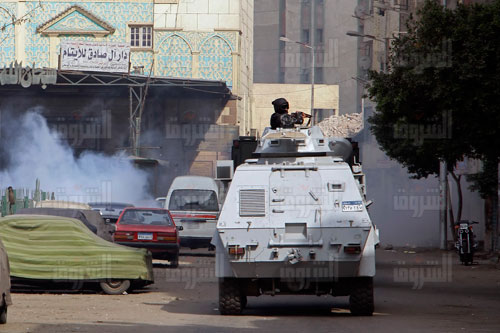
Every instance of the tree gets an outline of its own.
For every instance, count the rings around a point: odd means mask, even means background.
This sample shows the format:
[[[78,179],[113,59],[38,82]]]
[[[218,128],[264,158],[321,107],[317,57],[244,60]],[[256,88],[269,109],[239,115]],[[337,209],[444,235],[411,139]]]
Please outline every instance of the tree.
[[[377,110],[369,120],[372,125],[371,129],[382,149],[389,156],[408,168],[416,179],[438,174],[440,161],[446,161],[449,167],[466,157],[482,159],[485,166],[482,173],[470,178],[483,197],[491,201],[493,207],[498,207],[498,165],[500,154],[500,111],[500,0],[496,0],[489,4],[465,6],[460,4],[456,10],[445,9],[437,1],[427,0],[417,14],[418,19],[411,18],[408,25],[408,32],[394,39],[391,46],[390,67],[387,73],[369,72],[368,96],[377,103]],[[496,213],[492,213],[487,222],[496,226]],[[461,179],[452,173],[458,185]]]

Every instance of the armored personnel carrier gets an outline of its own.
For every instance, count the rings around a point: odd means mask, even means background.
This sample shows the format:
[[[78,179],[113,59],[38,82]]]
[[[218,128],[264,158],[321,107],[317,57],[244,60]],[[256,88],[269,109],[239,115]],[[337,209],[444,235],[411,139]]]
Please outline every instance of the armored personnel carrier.
[[[247,304],[247,296],[290,294],[303,294],[343,296],[350,295],[350,312],[355,315],[371,315],[374,309],[373,280],[375,273],[375,246],[378,242],[378,233],[367,212],[364,176],[360,165],[346,163],[352,152],[351,142],[342,138],[325,138],[319,127],[299,127],[286,129],[266,129],[254,154],[256,158],[248,160],[237,168],[220,215],[212,242],[216,247],[216,274],[219,279],[219,310],[222,315],[240,314]]]

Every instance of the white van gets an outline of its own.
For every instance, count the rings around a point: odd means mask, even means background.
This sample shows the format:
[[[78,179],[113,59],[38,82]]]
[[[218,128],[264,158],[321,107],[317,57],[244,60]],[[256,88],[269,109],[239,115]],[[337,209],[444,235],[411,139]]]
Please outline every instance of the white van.
[[[165,206],[170,212],[177,226],[182,226],[183,230],[179,232],[181,245],[182,246],[193,248],[210,247],[210,242],[215,231],[220,209],[219,200],[219,189],[215,180],[209,177],[195,176],[181,176],[175,178],[168,192],[165,202]]]

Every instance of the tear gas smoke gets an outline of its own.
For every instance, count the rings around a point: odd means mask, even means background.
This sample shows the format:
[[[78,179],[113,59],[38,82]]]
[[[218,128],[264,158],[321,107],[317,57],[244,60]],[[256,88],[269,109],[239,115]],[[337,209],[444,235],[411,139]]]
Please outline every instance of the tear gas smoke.
[[[42,191],[54,192],[57,200],[62,200],[82,202],[120,202],[135,203],[142,200],[150,199],[146,194],[147,174],[135,168],[132,162],[123,155],[108,156],[90,151],[82,153],[79,157],[75,157],[70,146],[61,140],[57,133],[50,129],[45,118],[39,113],[37,108],[33,108],[16,120],[3,114],[1,126],[2,130],[3,153],[1,158],[8,163],[0,169],[0,185],[3,189],[10,185],[16,188],[23,188],[34,189],[36,178],[40,180]]]

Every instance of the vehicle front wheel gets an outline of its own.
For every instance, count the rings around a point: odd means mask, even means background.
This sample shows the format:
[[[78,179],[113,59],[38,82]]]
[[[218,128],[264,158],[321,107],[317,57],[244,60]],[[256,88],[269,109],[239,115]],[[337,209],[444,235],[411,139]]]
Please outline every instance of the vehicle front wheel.
[[[474,264],[473,263],[473,254],[471,253],[467,253],[469,254],[464,255],[465,260],[464,262],[466,266]]]
[[[356,282],[352,290],[349,298],[350,310],[352,315],[361,316],[372,316],[374,309],[373,280],[373,278],[363,278]]]
[[[242,309],[245,309],[247,305],[247,297],[246,295],[242,295],[241,298]]]
[[[171,257],[170,256],[169,262],[170,260],[170,267],[173,268],[177,268],[179,264],[179,253],[176,253],[176,254]]]
[[[103,291],[107,294],[111,295],[115,295],[124,294],[122,293],[129,289],[130,285],[130,280],[106,280],[108,281],[100,282],[100,286]]]
[[[246,296],[242,292],[239,285],[238,280],[234,279],[219,279],[219,310],[222,315],[236,315],[241,314],[242,310],[246,304]]]

